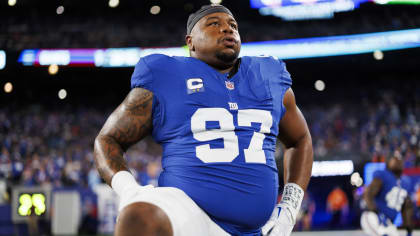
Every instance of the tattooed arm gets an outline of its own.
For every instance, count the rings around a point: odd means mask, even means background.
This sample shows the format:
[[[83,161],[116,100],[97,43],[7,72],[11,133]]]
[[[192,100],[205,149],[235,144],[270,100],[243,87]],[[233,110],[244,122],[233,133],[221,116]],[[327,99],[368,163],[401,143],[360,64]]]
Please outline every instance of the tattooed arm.
[[[99,134],[95,139],[94,150],[94,155],[95,163],[101,177],[105,180],[108,185],[111,185],[111,179],[116,172],[124,170],[129,171],[125,160],[123,154],[128,148],[149,134],[152,128],[152,109],[153,93],[147,90],[140,88],[133,88],[125,99],[110,116],[107,120]]]

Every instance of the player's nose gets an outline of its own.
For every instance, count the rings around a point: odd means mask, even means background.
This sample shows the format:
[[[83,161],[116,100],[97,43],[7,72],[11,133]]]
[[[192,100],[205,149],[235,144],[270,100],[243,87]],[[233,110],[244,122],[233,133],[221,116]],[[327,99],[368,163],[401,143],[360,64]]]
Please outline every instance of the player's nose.
[[[223,22],[220,28],[221,32],[226,33],[233,33],[233,29],[231,25],[227,22],[224,23]]]

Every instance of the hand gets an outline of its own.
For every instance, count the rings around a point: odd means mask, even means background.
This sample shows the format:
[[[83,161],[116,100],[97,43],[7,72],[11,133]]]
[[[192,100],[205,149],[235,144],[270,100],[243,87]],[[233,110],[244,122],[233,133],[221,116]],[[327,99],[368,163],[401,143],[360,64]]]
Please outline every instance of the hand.
[[[287,204],[279,203],[275,208],[269,220],[262,228],[262,232],[263,236],[289,236],[291,233],[293,229],[295,222],[295,220],[289,206]]]
[[[151,185],[141,186],[137,184],[135,185],[131,185],[126,187],[122,192],[118,194],[120,199],[119,204],[118,210],[120,213],[122,209],[126,206],[130,204],[138,201],[138,196],[142,194],[148,189],[152,189],[155,188]]]
[[[294,183],[287,183],[284,187],[282,199],[280,203],[275,207],[273,212],[269,220],[262,228],[262,234],[265,236],[288,236],[290,235],[296,221],[296,218],[300,208],[303,199],[304,193],[303,189],[298,185]]]

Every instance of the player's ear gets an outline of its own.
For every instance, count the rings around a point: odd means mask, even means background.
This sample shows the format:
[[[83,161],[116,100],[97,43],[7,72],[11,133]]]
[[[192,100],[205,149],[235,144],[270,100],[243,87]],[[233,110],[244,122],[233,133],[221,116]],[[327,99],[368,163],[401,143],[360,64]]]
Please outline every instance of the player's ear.
[[[189,48],[190,51],[195,51],[195,48],[192,41],[192,36],[190,35],[186,35],[186,43]]]

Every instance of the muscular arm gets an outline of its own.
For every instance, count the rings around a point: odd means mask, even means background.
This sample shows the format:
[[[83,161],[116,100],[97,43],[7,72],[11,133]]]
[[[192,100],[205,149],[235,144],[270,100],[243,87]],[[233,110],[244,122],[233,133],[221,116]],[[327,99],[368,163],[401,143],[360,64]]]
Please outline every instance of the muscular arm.
[[[407,196],[403,205],[402,210],[403,225],[407,230],[411,232],[413,228],[413,224],[412,220],[414,212],[413,204],[412,203],[409,196]]]
[[[375,211],[377,210],[376,205],[374,199],[375,197],[379,192],[382,186],[382,180],[378,179],[379,178],[374,178],[371,183],[366,189],[363,195],[363,199],[364,199],[366,203],[367,209],[371,211]]]
[[[306,190],[308,184],[311,176],[313,157],[312,140],[306,121],[298,107],[296,105],[294,94],[291,88],[289,89],[284,96],[283,103],[286,109],[286,112],[281,121],[279,127],[279,138],[286,147],[284,155],[284,182],[287,183],[292,182],[297,184],[304,190]]]
[[[152,109],[153,93],[147,90],[140,88],[133,88],[125,99],[113,112],[109,117],[95,140],[94,149],[94,157],[97,168],[101,177],[105,180],[108,185],[111,185],[112,176],[117,172],[123,170],[128,170],[126,162],[124,159],[123,154],[128,148],[149,134],[152,127],[152,120],[151,113]]]

